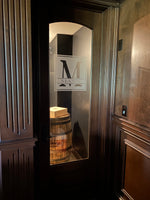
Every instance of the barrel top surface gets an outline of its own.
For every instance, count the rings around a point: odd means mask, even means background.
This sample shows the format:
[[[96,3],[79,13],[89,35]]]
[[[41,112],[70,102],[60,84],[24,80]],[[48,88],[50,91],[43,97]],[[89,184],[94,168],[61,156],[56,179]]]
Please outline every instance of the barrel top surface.
[[[64,115],[54,118],[50,118],[50,120],[59,120],[66,119],[70,118],[70,114],[69,113],[65,115]]]

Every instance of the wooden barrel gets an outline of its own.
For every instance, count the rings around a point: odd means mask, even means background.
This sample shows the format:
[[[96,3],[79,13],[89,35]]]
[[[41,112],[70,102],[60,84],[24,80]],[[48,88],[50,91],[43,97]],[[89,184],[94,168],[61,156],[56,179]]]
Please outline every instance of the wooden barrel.
[[[69,149],[70,150],[72,146],[72,130],[71,125],[70,114],[68,113],[69,114],[56,118],[50,118],[50,164],[54,164],[67,161],[68,159],[69,161],[70,153]]]

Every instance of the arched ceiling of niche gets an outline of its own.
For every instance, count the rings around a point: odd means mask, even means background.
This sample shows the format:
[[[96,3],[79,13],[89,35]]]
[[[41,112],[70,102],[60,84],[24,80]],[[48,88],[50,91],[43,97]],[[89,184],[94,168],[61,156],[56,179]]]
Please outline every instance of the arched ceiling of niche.
[[[56,35],[57,34],[65,34],[72,35],[79,30],[82,26],[82,25],[74,23],[68,22],[55,22],[57,23],[53,23],[49,24],[49,42],[51,42]]]

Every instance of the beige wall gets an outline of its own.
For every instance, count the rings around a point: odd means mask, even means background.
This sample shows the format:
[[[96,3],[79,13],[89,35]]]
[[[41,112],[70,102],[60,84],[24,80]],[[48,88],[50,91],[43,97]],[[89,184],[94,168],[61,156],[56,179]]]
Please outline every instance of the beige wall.
[[[91,55],[92,35],[92,30],[86,27],[83,27],[73,35],[73,55],[75,56],[79,56],[86,57],[87,61],[88,60],[86,68],[87,76],[87,90],[85,91],[76,91],[72,92],[72,124],[74,127],[74,123],[78,122],[82,132],[84,141],[85,142],[86,150],[88,153],[89,141],[89,128],[90,106],[90,94],[91,74]]]

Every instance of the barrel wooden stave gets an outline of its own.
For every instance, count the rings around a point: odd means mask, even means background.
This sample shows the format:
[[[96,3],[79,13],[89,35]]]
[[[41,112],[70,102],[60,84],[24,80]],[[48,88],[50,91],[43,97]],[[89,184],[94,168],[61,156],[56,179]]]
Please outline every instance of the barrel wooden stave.
[[[72,145],[72,131],[71,124],[70,115],[68,112],[68,115],[62,116],[58,118],[54,118],[50,119],[50,162],[51,164],[55,164],[60,162],[64,162],[68,160],[70,155],[69,149],[71,149]]]

